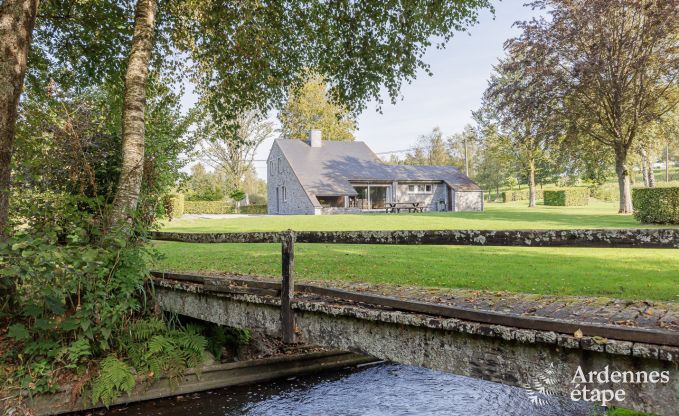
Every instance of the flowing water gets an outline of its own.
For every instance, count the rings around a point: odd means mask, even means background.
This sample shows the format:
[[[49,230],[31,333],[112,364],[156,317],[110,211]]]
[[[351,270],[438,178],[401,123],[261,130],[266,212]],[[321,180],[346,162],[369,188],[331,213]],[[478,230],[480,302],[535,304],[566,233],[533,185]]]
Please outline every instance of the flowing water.
[[[390,363],[383,363],[377,365],[300,377],[247,386],[240,386],[137,404],[124,408],[111,410],[109,414],[120,416],[174,416],[185,415],[198,416],[341,415],[399,416],[404,415],[524,416],[588,416],[594,413],[592,406],[573,402],[568,399],[554,396],[545,396],[546,402],[539,405],[532,404],[526,390],[420,368]]]

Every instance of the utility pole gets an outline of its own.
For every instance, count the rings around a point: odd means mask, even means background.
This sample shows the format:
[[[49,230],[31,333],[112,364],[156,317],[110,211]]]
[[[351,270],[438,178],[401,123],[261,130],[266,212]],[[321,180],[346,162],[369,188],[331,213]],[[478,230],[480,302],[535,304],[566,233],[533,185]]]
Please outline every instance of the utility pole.
[[[669,154],[669,139],[666,144],[665,161],[666,162],[665,164],[666,182],[669,182],[669,165],[670,161]]]
[[[469,177],[469,172],[468,155],[467,140],[467,136],[464,132],[463,135],[464,151],[465,171],[465,175]]]

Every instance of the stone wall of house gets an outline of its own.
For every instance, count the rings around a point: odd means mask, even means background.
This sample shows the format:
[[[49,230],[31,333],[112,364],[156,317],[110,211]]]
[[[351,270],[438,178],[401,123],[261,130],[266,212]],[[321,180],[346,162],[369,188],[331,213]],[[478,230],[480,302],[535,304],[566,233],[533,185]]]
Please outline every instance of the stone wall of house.
[[[267,208],[268,214],[283,214],[287,215],[292,214],[315,214],[315,208],[309,197],[303,188],[288,162],[284,156],[278,145],[274,143],[271,149],[267,162],[267,191],[268,195]],[[278,187],[280,198],[280,209],[277,211],[276,190]],[[282,189],[283,185],[286,189],[286,200],[283,200]]]
[[[483,211],[484,204],[482,191],[470,191],[466,192],[458,191],[454,191],[454,211]]]
[[[404,183],[399,182],[395,187],[395,192],[393,198],[394,202],[406,203],[411,202],[419,202],[431,211],[444,211],[446,210],[445,206],[440,204],[439,201],[444,201],[444,205],[447,202],[446,184],[432,182],[432,193],[408,193],[408,186],[413,183],[402,182]]]

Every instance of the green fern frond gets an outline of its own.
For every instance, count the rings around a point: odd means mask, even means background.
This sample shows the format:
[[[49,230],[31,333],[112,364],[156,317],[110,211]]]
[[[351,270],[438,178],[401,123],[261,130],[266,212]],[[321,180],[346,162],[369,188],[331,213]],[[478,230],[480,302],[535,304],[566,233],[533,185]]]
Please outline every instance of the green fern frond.
[[[112,355],[110,355],[101,361],[99,374],[92,384],[92,402],[97,404],[100,400],[107,408],[114,399],[124,392],[129,395],[135,386],[135,379],[132,373],[133,369],[128,365]]]

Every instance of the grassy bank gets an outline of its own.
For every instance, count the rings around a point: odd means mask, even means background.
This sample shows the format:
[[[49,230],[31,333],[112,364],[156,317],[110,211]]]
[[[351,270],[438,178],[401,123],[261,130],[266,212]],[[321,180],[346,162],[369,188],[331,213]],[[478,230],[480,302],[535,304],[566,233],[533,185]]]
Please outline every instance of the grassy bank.
[[[541,294],[601,296],[622,298],[679,301],[679,256],[675,250],[629,249],[549,248],[436,246],[316,245],[298,244],[296,266],[298,276],[303,279],[322,279],[454,288],[494,290]],[[165,225],[165,230],[203,232],[305,230],[416,229],[474,228],[479,229],[540,228],[611,228],[639,226],[632,217],[614,214],[615,203],[598,203],[582,208],[549,207],[527,208],[521,203],[489,205],[484,213],[453,213],[321,216],[289,216],[179,220]],[[162,270],[213,272],[227,272],[268,276],[278,276],[280,272],[280,249],[278,245],[262,244],[192,244],[169,242],[155,242],[156,249],[164,256],[155,267]]]
[[[617,203],[606,203],[593,200],[588,207],[560,207],[539,205],[535,208],[527,208],[527,202],[499,203],[487,204],[484,212],[479,212],[396,214],[330,215],[324,216],[271,216],[218,219],[181,219],[163,224],[163,231],[190,232],[232,232],[255,231],[277,231],[291,229],[302,231],[385,230],[411,229],[498,229],[623,228],[653,227],[639,224],[631,215],[617,215]]]

